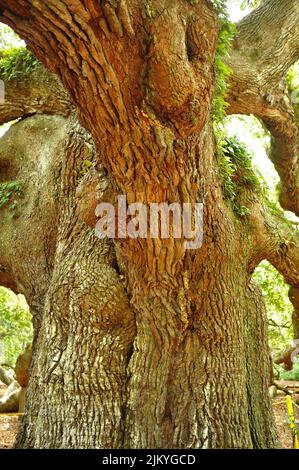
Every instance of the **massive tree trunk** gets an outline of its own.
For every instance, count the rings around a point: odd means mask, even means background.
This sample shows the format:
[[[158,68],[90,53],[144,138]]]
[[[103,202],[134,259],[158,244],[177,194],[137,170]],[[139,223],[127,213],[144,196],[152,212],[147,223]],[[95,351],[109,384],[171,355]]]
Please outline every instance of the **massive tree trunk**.
[[[60,187],[51,239],[51,259],[39,309],[26,411],[17,445],[21,447],[66,448],[82,447],[171,448],[270,448],[279,445],[268,395],[270,368],[264,312],[259,294],[251,282],[252,273],[261,260],[267,258],[283,273],[290,284],[298,287],[299,250],[293,239],[285,240],[283,228],[278,230],[256,196],[244,194],[250,212],[244,218],[237,216],[224,199],[217,152],[211,124],[211,105],[214,88],[214,61],[218,30],[217,15],[209,1],[163,1],[141,2],[136,0],[100,2],[40,1],[0,1],[1,17],[19,33],[49,69],[58,74],[78,109],[80,121],[91,133],[97,149],[95,154],[88,137],[73,118],[68,118],[68,137],[58,177]],[[114,202],[117,194],[125,194],[129,203],[204,203],[204,238],[202,248],[186,251],[183,239],[163,238],[100,240],[94,234],[96,205],[100,202]],[[89,170],[83,165],[87,160],[94,164]],[[64,100],[60,114],[66,116]]]

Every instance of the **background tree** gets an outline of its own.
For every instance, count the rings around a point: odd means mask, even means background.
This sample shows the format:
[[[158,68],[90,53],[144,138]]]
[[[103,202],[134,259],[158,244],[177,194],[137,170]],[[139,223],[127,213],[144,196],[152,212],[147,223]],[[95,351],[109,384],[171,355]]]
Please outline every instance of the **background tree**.
[[[66,122],[68,139],[60,153],[47,160],[37,151],[34,158],[43,165],[44,173],[37,172],[28,194],[38,194],[38,210],[27,202],[23,208],[33,216],[27,241],[36,251],[36,257],[28,252],[20,266],[21,256],[8,251],[0,257],[7,279],[25,294],[34,316],[35,338],[31,379],[27,396],[27,410],[18,444],[24,447],[275,447],[278,443],[268,396],[270,369],[265,312],[260,294],[252,280],[252,274],[263,258],[269,260],[295,290],[299,287],[299,250],[296,230],[267,207],[249,164],[228,148],[216,148],[211,119],[216,60],[220,72],[221,41],[216,53],[220,14],[210,1],[88,1],[30,1],[0,0],[1,19],[15,29],[49,70],[58,74],[77,109],[81,124],[92,133],[97,152],[86,134],[69,115],[71,107],[57,105],[53,113],[64,117],[43,118],[48,122]],[[284,208],[298,213],[298,126],[283,80],[289,68],[298,58],[298,4],[293,0],[266,0],[238,25],[238,33],[228,63],[232,70],[228,97],[230,113],[256,114],[273,135],[272,157],[281,178],[281,202]],[[204,202],[205,235],[203,248],[194,252],[185,252],[182,240],[161,239],[101,241],[94,237],[94,209],[99,201],[114,201],[117,193],[126,193],[129,202]],[[21,93],[12,101],[25,103],[18,116],[40,112],[47,106],[48,99],[27,100]],[[51,220],[45,220],[44,194],[41,177],[46,178]],[[28,180],[31,170],[15,167],[13,178]],[[23,214],[18,233],[20,250],[27,222]],[[227,46],[231,29],[224,23],[220,37]],[[38,117],[34,117],[21,123],[28,130]],[[4,104],[2,121],[12,119]],[[22,266],[31,266],[30,276],[23,272]],[[58,87],[59,83],[52,76],[49,81]],[[8,134],[6,143],[16,139]],[[63,103],[69,101],[62,91]]]

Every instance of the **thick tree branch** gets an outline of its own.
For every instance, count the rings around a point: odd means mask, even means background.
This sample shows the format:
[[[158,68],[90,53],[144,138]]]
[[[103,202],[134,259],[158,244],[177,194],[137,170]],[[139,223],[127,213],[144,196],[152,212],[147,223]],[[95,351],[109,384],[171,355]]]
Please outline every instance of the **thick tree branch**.
[[[283,276],[286,282],[295,289],[299,289],[299,232],[292,227],[289,223],[279,216],[271,212],[258,203],[251,208],[251,221],[253,232],[253,250],[250,271],[253,271],[260,261],[267,259]]]
[[[292,359],[293,355],[298,348],[297,344],[292,346],[290,346],[283,351],[282,351],[274,357],[274,363],[277,364],[283,364],[286,371],[287,370],[292,370],[293,366],[293,362]]]
[[[269,251],[267,259],[284,277],[287,283],[295,288],[299,288],[299,239],[298,234],[289,232],[282,225],[274,224],[270,229],[272,237],[271,243],[272,247]]]
[[[66,116],[70,114],[71,108],[71,103],[69,98],[59,81],[54,75],[50,74],[41,66],[29,75],[19,76],[9,80],[4,80],[5,86],[5,100],[4,104],[0,104],[0,125],[13,120],[35,114],[40,114],[59,115]]]
[[[259,88],[267,90],[276,88],[278,83],[282,80],[292,64],[298,60],[299,56],[299,4],[297,0],[264,0],[260,6],[238,23],[237,27],[238,31],[229,61],[232,65],[234,70],[234,75],[242,84],[244,82],[257,84]]]
[[[230,106],[228,110],[229,114],[253,114],[263,121],[264,124],[271,134],[271,146],[269,156],[273,163],[281,179],[280,194],[280,202],[283,208],[299,215],[299,163],[298,159],[299,153],[299,128],[288,95],[279,91],[275,94],[265,96],[261,96],[258,89],[252,88],[240,93],[237,99],[234,99],[235,91],[230,92]]]
[[[288,95],[287,88],[283,80],[288,69],[299,58],[299,4],[297,0],[266,0],[260,6],[238,24],[238,33],[228,63],[233,70],[228,95],[228,114],[253,114],[262,120],[272,136],[272,143],[270,156],[281,179],[281,190],[280,201],[283,208],[299,215],[299,130],[294,111]]]

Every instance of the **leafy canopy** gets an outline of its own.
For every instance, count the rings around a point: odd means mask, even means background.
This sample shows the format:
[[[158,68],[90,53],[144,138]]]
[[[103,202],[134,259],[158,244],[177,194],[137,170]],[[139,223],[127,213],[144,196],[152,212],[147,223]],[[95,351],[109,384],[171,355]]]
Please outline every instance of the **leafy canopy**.
[[[24,348],[24,346],[32,341],[32,318],[27,304],[24,297],[21,295],[16,296],[13,292],[0,286],[0,348],[0,362],[13,366],[15,363],[18,356]]]
[[[20,76],[24,76],[28,75],[36,69],[40,64],[39,62],[27,48],[23,47],[12,47],[0,51],[0,75],[3,80],[10,80],[16,78]]]
[[[6,182],[0,183],[0,210],[4,207],[10,202],[13,197],[18,197],[21,193],[22,187],[22,183],[18,181],[8,181]],[[12,206],[16,203],[16,199],[10,204],[10,208],[14,208]]]
[[[7,26],[0,24],[0,77],[4,80],[9,80],[17,77],[21,75],[26,76],[36,69],[40,64],[38,60],[34,56],[26,47],[26,44]]]

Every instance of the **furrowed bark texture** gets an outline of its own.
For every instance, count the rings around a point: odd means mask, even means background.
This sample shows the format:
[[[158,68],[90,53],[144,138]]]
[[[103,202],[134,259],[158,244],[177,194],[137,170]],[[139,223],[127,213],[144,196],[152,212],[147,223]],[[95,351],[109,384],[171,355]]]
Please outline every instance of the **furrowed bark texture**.
[[[46,4],[40,1],[0,0],[1,18],[19,33],[42,62],[59,76],[77,108],[80,121],[91,133],[96,145],[96,154],[84,131],[68,119],[68,137],[60,167],[55,238],[51,269],[36,335],[26,412],[17,445],[21,447],[58,447],[227,448],[276,447],[278,443],[267,388],[270,379],[267,334],[259,295],[251,284],[251,273],[263,258],[271,258],[293,286],[298,287],[297,251],[290,243],[284,252],[270,229],[262,207],[255,199],[250,218],[242,220],[235,215],[224,199],[210,117],[211,103],[214,90],[214,60],[218,29],[217,16],[210,2],[166,1],[95,1],[49,0]],[[94,210],[98,202],[115,202],[116,194],[125,194],[129,203],[187,203],[204,202],[204,241],[201,249],[185,251],[183,239],[117,239],[114,244],[94,237]],[[84,161],[92,161],[92,168],[85,172]]]
[[[250,430],[253,447],[257,449],[262,448],[271,448],[273,445],[273,437],[271,433],[269,436],[269,430],[273,425],[272,405],[270,400],[265,401],[265,396],[267,396],[272,374],[272,361],[268,344],[268,337],[267,316],[259,289],[252,282],[248,287],[246,298],[248,302],[247,313],[245,324],[246,350],[247,389],[248,399],[248,410],[250,425]],[[261,351],[264,356],[261,359]]]
[[[3,124],[17,119],[36,114],[41,114],[67,116],[70,114],[71,104],[68,96],[58,79],[53,75],[50,74],[41,66],[34,71],[24,76],[13,78],[9,80],[5,80],[5,104],[0,106],[0,123]],[[0,79],[4,79],[0,73]]]
[[[60,441],[59,447],[100,447],[119,447],[122,441],[123,429],[123,411],[125,395],[126,369],[135,331],[134,317],[130,309],[126,293],[117,272],[113,244],[98,240],[93,231],[76,216],[75,191],[83,161],[90,153],[83,149],[87,144],[83,131],[75,124],[68,134],[69,140],[66,147],[66,161],[62,168],[62,187],[59,225],[53,273],[47,294],[43,314],[43,321],[37,339],[30,386],[27,395],[27,401],[30,411],[26,417],[18,441],[27,447],[40,447],[55,448]],[[44,398],[41,403],[31,406],[36,394]]]

